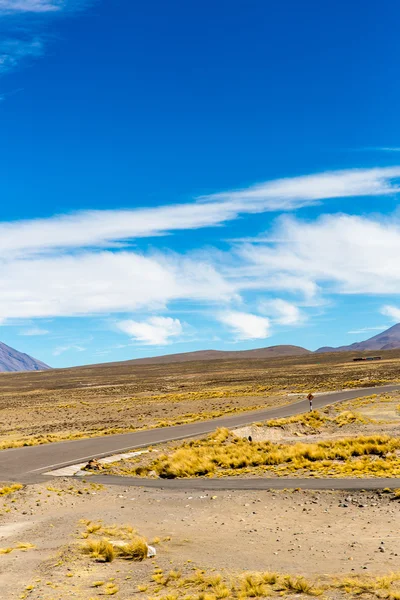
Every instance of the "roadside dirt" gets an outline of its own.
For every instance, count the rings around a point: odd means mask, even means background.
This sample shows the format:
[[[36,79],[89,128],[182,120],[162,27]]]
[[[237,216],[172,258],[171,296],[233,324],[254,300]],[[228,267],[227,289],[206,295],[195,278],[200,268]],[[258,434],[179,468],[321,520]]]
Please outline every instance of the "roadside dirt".
[[[149,598],[145,592],[139,594],[136,586],[149,584],[155,565],[165,570],[176,569],[189,574],[195,568],[231,573],[258,570],[307,575],[356,573],[383,574],[398,569],[400,550],[398,527],[400,520],[400,503],[390,494],[360,492],[356,493],[287,491],[279,492],[176,492],[138,489],[121,486],[100,488],[84,482],[53,480],[47,484],[35,485],[2,499],[0,503],[0,548],[14,547],[20,542],[34,544],[37,548],[0,555],[1,600],[14,600],[22,596],[35,600],[64,600],[73,596],[84,600],[103,597],[104,592],[92,588],[95,581],[113,581],[119,589],[116,599]],[[83,528],[81,518],[111,525],[131,524],[150,541],[160,537],[156,559],[139,563],[117,560],[108,564],[97,563],[79,552]]]

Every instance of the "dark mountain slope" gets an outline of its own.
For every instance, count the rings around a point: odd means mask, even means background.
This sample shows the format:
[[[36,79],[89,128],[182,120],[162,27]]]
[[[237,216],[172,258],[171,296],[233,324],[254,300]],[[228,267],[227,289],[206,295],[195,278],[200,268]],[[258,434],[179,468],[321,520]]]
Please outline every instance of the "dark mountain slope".
[[[12,348],[1,342],[0,343],[0,372],[36,371],[51,369],[50,367],[40,361],[35,359],[28,355],[20,352]]]
[[[322,353],[327,352],[361,351],[376,350],[388,350],[400,348],[400,323],[364,341],[354,343],[347,346],[341,346],[336,348],[326,347],[319,348],[316,352]]]

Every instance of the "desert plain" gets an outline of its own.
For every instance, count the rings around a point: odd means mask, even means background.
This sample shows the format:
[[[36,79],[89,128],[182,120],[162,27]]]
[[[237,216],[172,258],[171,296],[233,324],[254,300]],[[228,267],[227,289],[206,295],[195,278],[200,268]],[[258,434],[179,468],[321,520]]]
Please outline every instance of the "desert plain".
[[[379,477],[399,477],[400,392],[380,393],[295,417],[261,422],[233,431],[219,431],[203,437],[153,446],[138,457],[106,465],[99,484],[98,473],[84,472],[80,478],[48,477],[29,486],[10,481],[0,482],[0,586],[2,599],[60,600],[70,598],[97,600],[110,595],[117,599],[214,600],[221,598],[309,597],[340,598],[358,597],[400,599],[400,494],[395,485],[379,490],[368,490],[368,479]],[[36,373],[0,375],[0,444],[6,453],[13,448],[190,422],[256,409],[290,404],[310,392],[320,394],[343,389],[358,389],[400,382],[400,351],[382,352],[382,361],[355,363],[350,353],[244,361],[238,360],[155,365],[118,364]],[[209,490],[208,481],[227,478],[286,478],[366,479],[366,490],[345,490],[299,490],[296,485],[284,490]],[[187,480],[185,490],[162,485],[165,480]],[[143,486],[130,487],[130,476],[143,478]],[[190,478],[200,479],[202,487],[190,490]],[[110,474],[121,475],[117,485],[106,483]],[[145,487],[147,478],[160,482],[158,488]]]

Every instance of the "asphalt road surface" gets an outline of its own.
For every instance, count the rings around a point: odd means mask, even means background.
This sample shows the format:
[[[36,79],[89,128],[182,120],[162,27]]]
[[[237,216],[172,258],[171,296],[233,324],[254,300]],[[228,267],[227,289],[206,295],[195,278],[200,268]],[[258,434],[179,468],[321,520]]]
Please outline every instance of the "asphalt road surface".
[[[213,491],[234,490],[299,489],[322,490],[344,490],[348,491],[386,489],[384,488],[396,489],[400,487],[400,479],[396,478],[343,479],[337,478],[288,478],[284,477],[276,478],[251,478],[227,477],[218,479],[200,478],[174,479],[148,479],[107,475],[91,476],[90,481],[110,485],[120,485],[128,487],[141,487],[171,490],[202,490]]]
[[[291,416],[309,411],[309,400],[302,400],[282,407],[248,412],[212,420],[177,426],[146,430],[130,433],[20,448],[0,451],[0,481],[17,481],[29,483],[43,480],[43,474],[49,471],[77,463],[84,462],[92,458],[99,458],[146,446],[164,442],[207,434],[219,427],[238,427],[258,421]],[[399,390],[400,384],[325,394],[315,397],[313,401],[314,410],[331,404],[351,399],[364,397],[376,393]],[[219,484],[215,481],[212,485],[220,485],[223,490],[229,485],[251,489],[247,486],[256,486],[255,480],[241,480],[234,478],[230,484],[225,480]],[[166,487],[172,484],[177,488],[182,482],[162,482],[155,480],[159,487]],[[391,485],[386,483],[377,487],[400,487],[400,480],[390,479]],[[192,487],[205,487],[206,482],[202,480],[192,481]],[[311,478],[306,480],[310,488],[318,481]],[[265,488],[269,480],[263,479],[257,484]],[[337,488],[340,480],[334,479],[326,487],[331,488],[334,481]],[[301,480],[296,479],[295,487],[301,487]],[[358,481],[351,480],[351,485],[356,488]],[[146,485],[153,485],[152,480],[147,480]],[[364,489],[366,486],[366,480],[362,480]],[[128,485],[128,481],[124,478],[124,485]],[[107,481],[112,484],[111,477]],[[285,487],[289,487],[287,479]],[[143,478],[140,485],[144,485]],[[208,480],[207,487],[211,485]],[[277,487],[276,481],[273,487]]]

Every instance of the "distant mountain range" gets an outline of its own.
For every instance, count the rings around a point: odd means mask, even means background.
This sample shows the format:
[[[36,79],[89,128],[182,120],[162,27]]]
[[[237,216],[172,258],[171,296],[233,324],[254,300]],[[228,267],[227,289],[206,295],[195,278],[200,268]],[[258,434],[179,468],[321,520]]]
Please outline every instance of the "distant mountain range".
[[[307,355],[314,353],[302,347],[291,345],[278,345],[269,347],[242,351],[225,351],[207,350],[147,358],[137,359],[124,362],[139,364],[164,364],[180,362],[242,359],[257,358],[257,359]],[[347,346],[336,347],[322,347],[315,351],[315,353],[341,352],[353,351],[354,352],[388,350],[400,348],[400,323],[387,330],[371,338],[361,342],[357,342]]]
[[[47,370],[51,368],[40,361],[35,359],[28,355],[20,352],[0,342],[0,372],[36,371]]]
[[[291,356],[304,356],[314,354],[305,348],[293,345],[279,345],[249,350],[231,351],[205,350],[124,361],[124,364],[164,364],[181,362],[244,359],[264,359]],[[385,350],[400,349],[400,323],[385,331],[364,341],[345,346],[335,347],[320,347],[315,353],[376,351]],[[0,342],[0,372],[29,371],[37,371],[51,369],[45,364]]]
[[[323,347],[317,350],[318,353],[354,351],[383,350],[391,350],[400,348],[400,323],[364,341],[354,343],[350,345],[337,347]]]

